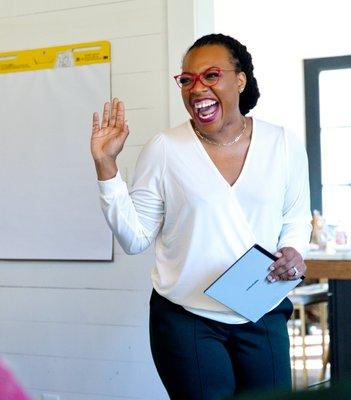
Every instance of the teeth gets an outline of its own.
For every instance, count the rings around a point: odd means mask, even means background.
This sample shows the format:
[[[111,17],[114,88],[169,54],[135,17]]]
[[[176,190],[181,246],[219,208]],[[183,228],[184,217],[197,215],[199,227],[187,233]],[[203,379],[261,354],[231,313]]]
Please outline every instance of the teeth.
[[[197,110],[198,109],[211,106],[217,103],[216,101],[212,100],[203,100],[203,101],[195,103],[194,106]]]
[[[202,115],[201,118],[202,120],[206,120],[212,118],[215,113],[216,112],[206,115]]]

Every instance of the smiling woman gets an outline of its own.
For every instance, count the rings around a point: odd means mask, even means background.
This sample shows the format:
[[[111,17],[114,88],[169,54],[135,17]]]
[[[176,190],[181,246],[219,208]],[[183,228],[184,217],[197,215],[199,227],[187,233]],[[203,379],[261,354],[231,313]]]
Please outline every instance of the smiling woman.
[[[291,387],[287,322],[292,311],[291,302],[286,298],[255,323],[207,296],[203,291],[256,242],[278,257],[267,272],[267,281],[294,280],[304,274],[306,268],[302,258],[308,244],[310,232],[309,194],[306,153],[302,145],[285,129],[245,115],[256,105],[259,95],[251,58],[245,47],[233,38],[219,34],[203,36],[191,46],[184,56],[181,74],[174,76],[191,119],[181,125],[157,134],[143,149],[137,163],[133,185],[130,194],[120,175],[116,162],[129,133],[122,102],[117,99],[105,104],[101,124],[97,112],[93,118],[91,147],[99,181],[102,208],[108,223],[122,247],[130,255],[144,251],[156,238],[156,264],[151,274],[154,289],[150,302],[150,339],[153,358],[160,376],[172,400],[216,400],[251,389]]]
[[[247,52],[246,47],[242,45],[235,39],[223,36],[220,44],[215,36],[206,36],[196,41],[186,54],[183,61],[183,73],[175,77],[182,90],[182,95],[185,106],[192,117],[194,122],[201,133],[211,135],[211,133],[217,135],[217,142],[221,144],[221,139],[232,136],[237,123],[242,123],[239,116],[247,114],[249,110],[255,106],[259,97],[259,92],[256,80],[253,75],[253,67],[251,61],[251,55]],[[242,56],[243,62],[239,61],[238,54]],[[216,120],[217,124],[209,124]]]

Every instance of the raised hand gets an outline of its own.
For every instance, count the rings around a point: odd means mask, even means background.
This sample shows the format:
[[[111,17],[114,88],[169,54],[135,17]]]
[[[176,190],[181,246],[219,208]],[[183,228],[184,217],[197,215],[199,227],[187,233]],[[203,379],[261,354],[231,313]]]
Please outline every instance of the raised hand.
[[[105,103],[103,111],[101,126],[100,126],[98,113],[93,113],[93,120],[91,140],[91,152],[94,159],[99,179],[105,180],[114,177],[117,171],[116,160],[117,155],[122,151],[124,144],[129,133],[129,129],[125,117],[124,104],[116,98],[113,98],[112,105],[109,102]]]

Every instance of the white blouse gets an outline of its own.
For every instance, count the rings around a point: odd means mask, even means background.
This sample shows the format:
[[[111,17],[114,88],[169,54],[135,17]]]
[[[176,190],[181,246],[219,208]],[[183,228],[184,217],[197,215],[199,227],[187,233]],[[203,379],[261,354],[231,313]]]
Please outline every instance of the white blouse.
[[[107,181],[98,181],[102,208],[107,221],[118,241],[127,254],[135,254],[144,251],[155,239],[156,263],[151,274],[154,289],[162,296],[196,314],[226,323],[244,323],[246,319],[203,293],[206,288],[244,253],[252,244],[258,243],[272,253],[285,246],[293,247],[303,255],[306,251],[310,235],[310,214],[308,169],[306,152],[295,136],[280,127],[253,118],[253,129],[251,142],[243,168],[237,181],[231,187],[216,167],[193,130],[190,121],[155,136],[143,149],[138,159],[133,185],[130,194],[119,173],[116,177]]]

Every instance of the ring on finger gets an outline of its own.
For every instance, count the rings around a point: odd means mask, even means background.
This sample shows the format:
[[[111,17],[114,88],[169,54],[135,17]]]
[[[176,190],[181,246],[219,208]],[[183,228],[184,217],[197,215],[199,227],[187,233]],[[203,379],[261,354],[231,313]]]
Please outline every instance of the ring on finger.
[[[297,276],[299,273],[298,269],[294,266],[294,267],[291,268],[294,270],[294,275],[292,276]]]

